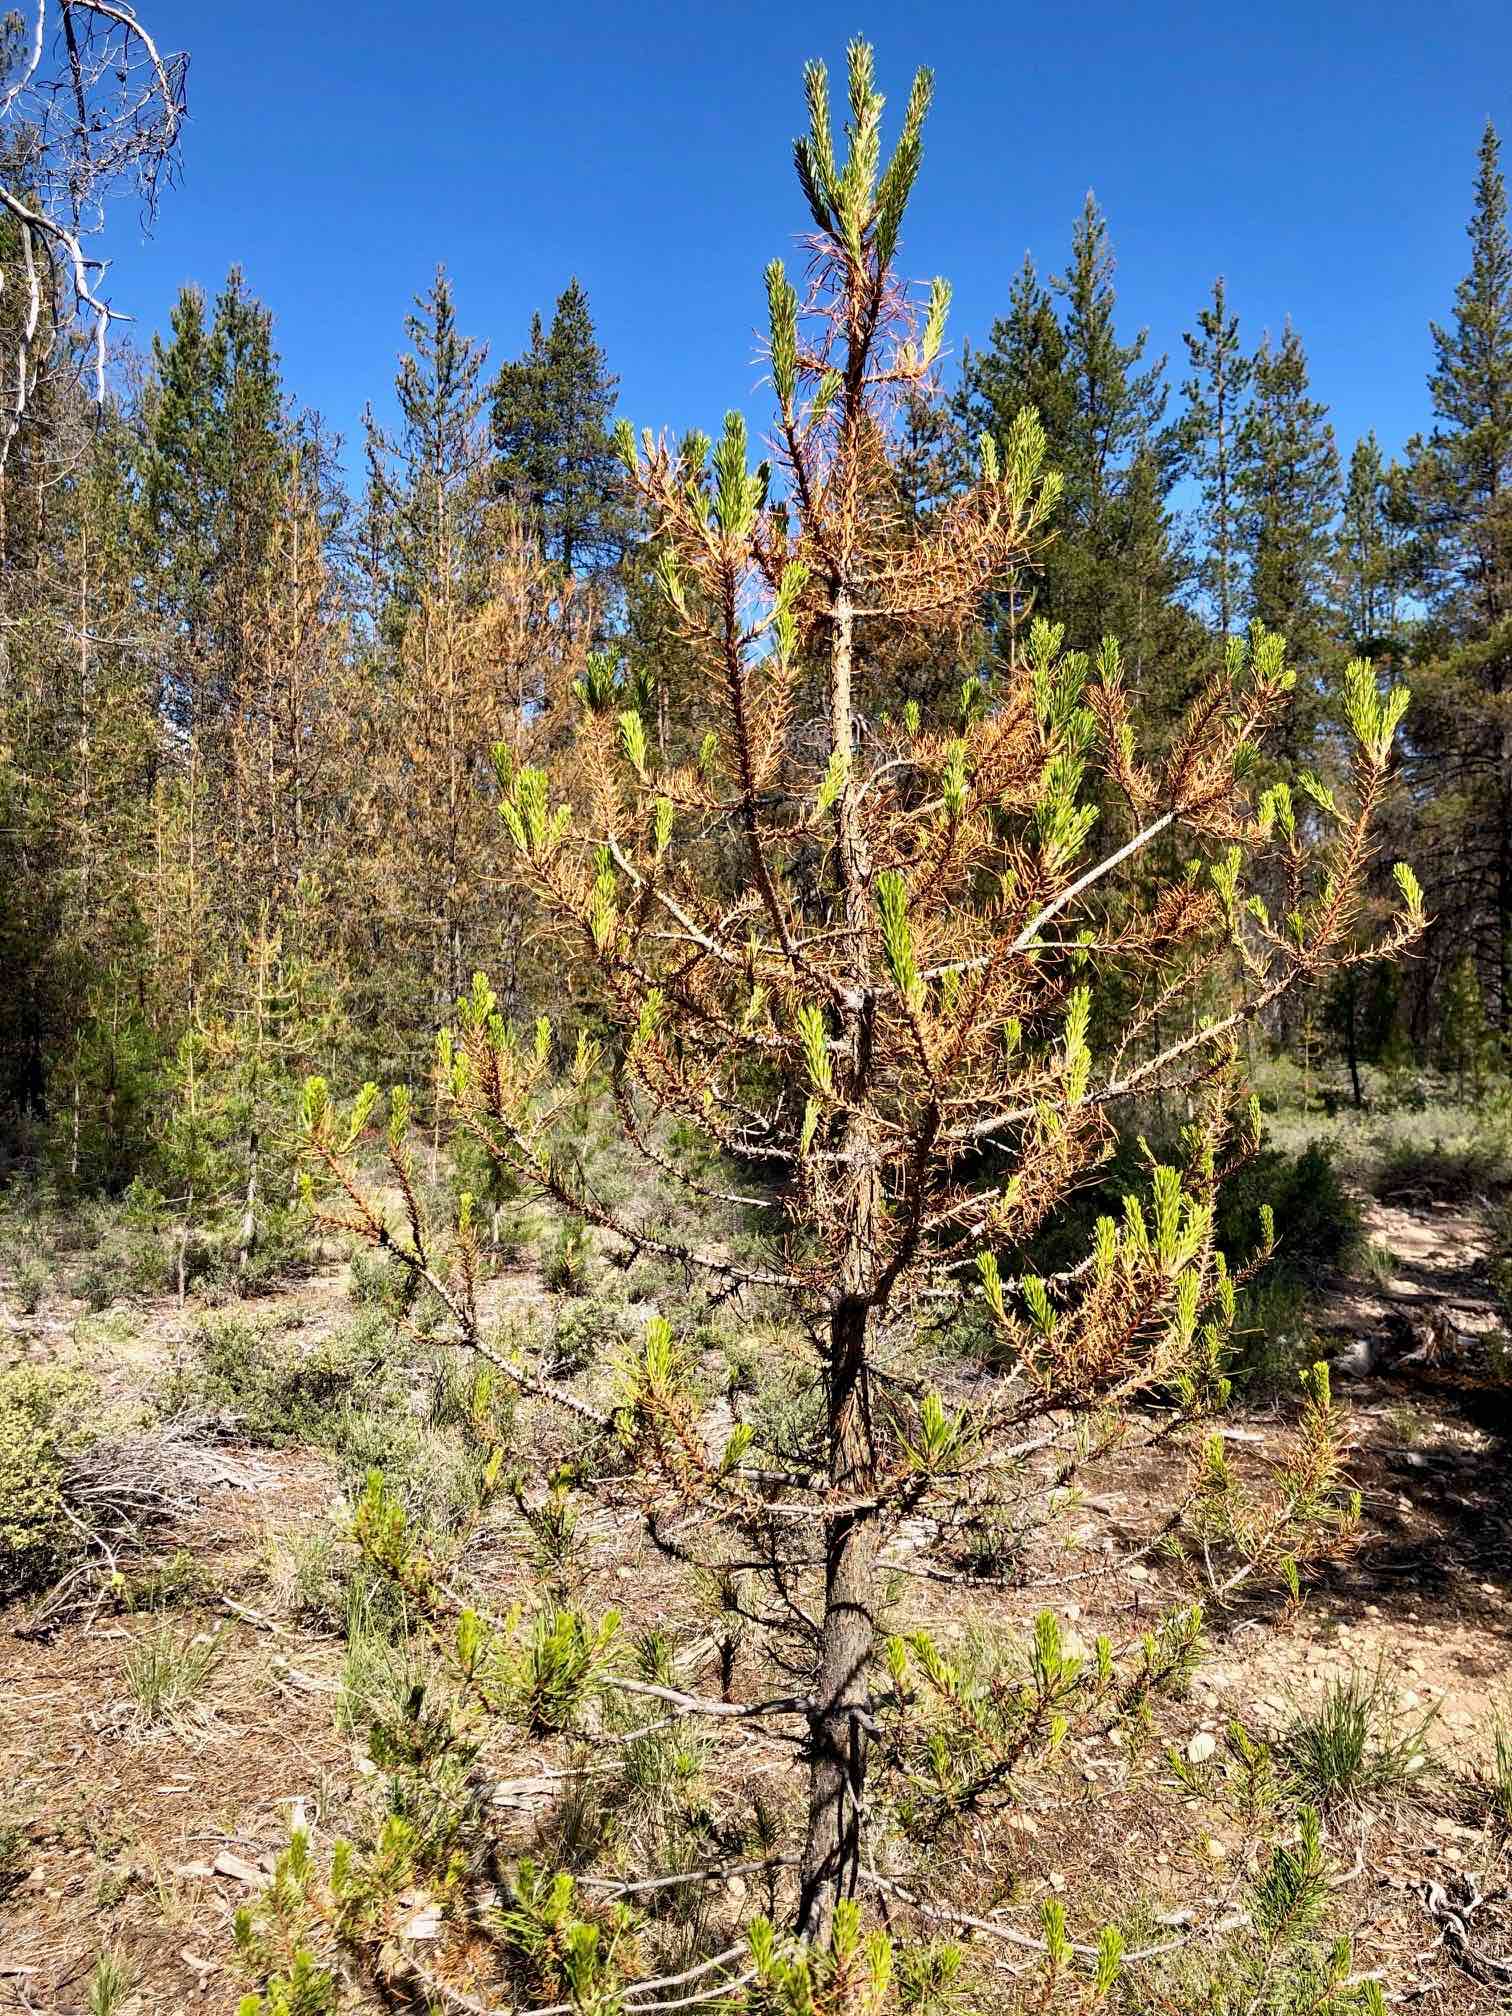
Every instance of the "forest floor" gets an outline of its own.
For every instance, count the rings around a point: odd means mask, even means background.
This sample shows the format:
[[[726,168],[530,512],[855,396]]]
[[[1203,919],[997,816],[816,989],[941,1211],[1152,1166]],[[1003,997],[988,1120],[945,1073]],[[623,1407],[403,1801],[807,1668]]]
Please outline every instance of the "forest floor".
[[[307,1591],[339,1515],[337,1474],[319,1447],[248,1445],[232,1417],[156,1434],[173,1442],[174,1509],[152,1532],[151,1557],[121,1562],[123,1581],[51,1619],[31,1600],[0,1615],[0,2009],[66,2015],[90,2008],[102,1952],[123,1963],[113,2016],[232,2011],[245,1987],[231,1944],[231,1914],[263,1884],[298,1809],[326,1836],[360,1825],[371,1777],[344,1637]],[[1207,1657],[1185,1699],[1160,1704],[1159,1740],[1193,1759],[1235,1719],[1271,1736],[1348,1674],[1384,1677],[1404,1727],[1428,1718],[1425,1766],[1406,1784],[1329,1816],[1333,1925],[1354,1935],[1354,1967],[1381,1980],[1389,2004],[1449,2016],[1487,2016],[1512,2008],[1512,1921],[1506,1841],[1493,1830],[1482,1788],[1497,1697],[1512,1667],[1512,1387],[1489,1377],[1482,1345],[1496,1324],[1486,1276],[1487,1230],[1477,1205],[1369,1206],[1369,1236],[1392,1257],[1371,1282],[1338,1282],[1316,1316],[1352,1411],[1363,1518],[1359,1542],[1291,1605],[1261,1598],[1213,1618]],[[1047,1876],[1009,1894],[1030,1930],[1046,1883],[1077,1900],[1077,1915],[1124,1908],[1134,1878],[1156,1933],[1197,1938],[1241,1906],[1250,1850],[1211,1792],[1210,1765],[1135,1773],[1107,1740],[1072,1741],[1059,1774],[1029,1792],[1013,1819]],[[95,1315],[51,1292],[27,1315],[0,1278],[0,1342],[9,1361],[70,1369],[95,1380],[103,1413],[145,1421],[202,1316],[171,1302],[121,1304]],[[1093,1478],[1078,1539],[1086,1561],[1055,1595],[1068,1628],[1128,1635],[1175,1600],[1170,1564],[1144,1546],[1169,1511],[1172,1478],[1154,1463]],[[585,1592],[623,1607],[628,1627],[688,1623],[633,1521],[593,1528]],[[326,1269],[255,1305],[259,1328],[316,1343],[351,1315],[345,1264]],[[541,1837],[552,1801],[540,1751],[519,1755],[495,1798],[513,1846]],[[1028,1628],[1045,1595],[1031,1554],[1018,1589],[981,1592],[975,1611],[995,1625]],[[142,1677],[156,1653],[171,1666],[198,1646],[207,1668],[180,1707],[153,1705]],[[1239,1407],[1228,1432],[1244,1461],[1282,1444],[1285,1408]],[[503,1600],[530,1595],[535,1574],[519,1543],[501,1534],[485,1567]],[[794,1767],[755,1738],[719,1769],[770,1775],[780,1798]],[[524,1306],[543,1291],[523,1272],[502,1290]],[[910,1582],[927,1616],[932,1585]]]

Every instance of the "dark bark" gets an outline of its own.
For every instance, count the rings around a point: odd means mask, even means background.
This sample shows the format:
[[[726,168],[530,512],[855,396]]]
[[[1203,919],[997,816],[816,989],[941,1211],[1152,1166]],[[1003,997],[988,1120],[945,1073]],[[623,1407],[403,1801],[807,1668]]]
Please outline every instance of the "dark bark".
[[[825,1602],[811,1728],[809,1822],[802,1862],[798,1930],[821,1943],[829,1938],[835,1902],[854,1889],[860,1846],[860,1824],[869,1722],[868,1671],[876,1638],[876,1563],[881,1540],[876,1510],[865,1506],[835,1514],[827,1521]],[[866,1363],[867,1304],[858,1299],[841,1302],[832,1316],[829,1373],[829,1415],[832,1487],[845,1500],[870,1499],[875,1490],[875,1459]]]

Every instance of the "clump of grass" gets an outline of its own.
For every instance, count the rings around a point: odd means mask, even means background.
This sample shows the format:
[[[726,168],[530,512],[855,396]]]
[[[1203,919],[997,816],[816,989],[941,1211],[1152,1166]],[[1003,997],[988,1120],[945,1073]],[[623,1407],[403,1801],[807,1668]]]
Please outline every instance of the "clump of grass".
[[[202,1569],[187,1549],[178,1548],[171,1556],[148,1563],[140,1573],[124,1578],[119,1590],[119,1602],[126,1611],[159,1612],[197,1602],[206,1592],[206,1579]]]
[[[1361,1277],[1368,1285],[1381,1289],[1389,1288],[1398,1271],[1398,1261],[1388,1246],[1379,1241],[1367,1240],[1362,1243],[1356,1255],[1356,1265]]]
[[[1410,1448],[1418,1445],[1427,1438],[1431,1425],[1422,1411],[1408,1403],[1390,1408],[1385,1419],[1392,1440],[1400,1446]]]
[[[1317,1707],[1299,1712],[1282,1744],[1287,1766],[1298,1795],[1326,1810],[1403,1797],[1429,1760],[1425,1741],[1437,1710],[1408,1715],[1383,1664],[1369,1671],[1357,1670],[1329,1682]]]
[[[0,1813],[0,1902],[24,1881],[24,1862],[31,1819],[22,1817],[19,1811],[12,1810]]]
[[[86,2005],[88,2016],[115,2016],[134,1988],[135,1975],[129,1964],[121,1954],[111,1948],[100,1952],[89,1982]]]
[[[337,1726],[350,1734],[364,1731],[376,1724],[399,1723],[409,1713],[432,1679],[434,1667],[408,1638],[395,1642],[381,1622],[373,1629],[356,1622],[350,1631],[341,1674],[342,1691],[336,1705]]]
[[[1504,1841],[1512,1840],[1512,1693],[1493,1714],[1491,1725],[1491,1755],[1488,1768],[1482,1773],[1480,1780],[1491,1823]]]
[[[198,1703],[209,1680],[221,1662],[224,1648],[221,1632],[180,1639],[165,1621],[137,1639],[128,1652],[123,1673],[140,1725],[152,1725],[175,1722]]]
[[[337,1453],[344,1490],[357,1497],[375,1469],[403,1505],[411,1527],[437,1545],[451,1541],[467,1527],[487,1498],[487,1450],[477,1442],[454,1432],[434,1431],[410,1415],[397,1412],[361,1412],[349,1408],[324,1439]]]

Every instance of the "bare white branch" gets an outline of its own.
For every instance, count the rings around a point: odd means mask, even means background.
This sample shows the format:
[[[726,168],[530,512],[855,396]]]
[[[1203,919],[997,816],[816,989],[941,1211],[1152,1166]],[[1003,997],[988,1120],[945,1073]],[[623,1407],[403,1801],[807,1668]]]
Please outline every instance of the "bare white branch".
[[[109,200],[126,188],[135,190],[146,222],[154,216],[161,186],[175,174],[184,118],[187,57],[164,54],[130,7],[111,0],[37,0],[25,53],[0,95],[0,209],[9,226],[0,230],[0,316],[14,276],[24,291],[22,311],[0,338],[10,353],[0,366],[11,387],[0,408],[0,471],[4,466],[45,373],[87,370],[96,401],[104,398],[109,328],[119,317],[103,291],[108,262],[87,251],[88,240],[103,229]]]

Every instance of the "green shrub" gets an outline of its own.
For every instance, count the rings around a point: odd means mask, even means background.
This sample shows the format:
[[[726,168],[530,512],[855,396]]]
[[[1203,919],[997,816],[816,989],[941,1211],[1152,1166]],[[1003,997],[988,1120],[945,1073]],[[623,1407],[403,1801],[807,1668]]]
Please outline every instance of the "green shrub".
[[[1352,1262],[1362,1244],[1363,1228],[1360,1208],[1344,1184],[1333,1145],[1314,1139],[1295,1155],[1268,1147],[1232,1175],[1222,1187],[1215,1231],[1217,1242],[1236,1269],[1250,1261],[1261,1248],[1261,1206],[1271,1205],[1278,1234],[1276,1252],[1267,1272],[1316,1286]]]
[[[301,1209],[290,1205],[266,1207],[259,1218],[256,1241],[243,1267],[241,1263],[241,1243],[239,1219],[217,1243],[212,1260],[212,1274],[240,1298],[252,1298],[271,1293],[283,1283],[309,1270],[311,1245],[309,1220]]]
[[[358,1248],[351,1256],[348,1291],[353,1304],[360,1309],[381,1311],[396,1320],[407,1314],[415,1298],[416,1286],[413,1273],[391,1256]]]
[[[543,1277],[547,1288],[554,1293],[580,1297],[586,1295],[589,1284],[589,1252],[586,1230],[581,1224],[569,1223],[553,1228],[543,1261]]]
[[[115,1268],[102,1256],[95,1256],[76,1274],[73,1285],[75,1294],[84,1304],[87,1311],[93,1314],[101,1313],[112,1305],[117,1296],[117,1274]]]
[[[554,1326],[549,1371],[557,1379],[572,1378],[596,1364],[610,1360],[640,1328],[625,1310],[595,1296],[575,1296],[561,1305]]]
[[[825,1396],[822,1385],[805,1362],[779,1364],[757,1394],[747,1416],[759,1446],[786,1465],[811,1468],[819,1461],[825,1418]]]
[[[66,1451],[83,1440],[81,1419],[93,1388],[76,1374],[20,1366],[0,1374],[0,1597],[43,1585],[55,1570],[66,1547],[78,1540],[65,1508],[64,1484]]]
[[[345,1413],[354,1405],[367,1410],[396,1402],[389,1379],[390,1342],[385,1324],[369,1316],[302,1348],[298,1333],[279,1334],[234,1315],[202,1319],[190,1337],[187,1358],[171,1372],[161,1399],[168,1414],[207,1411],[226,1417],[249,1440],[274,1446],[294,1442],[333,1447],[342,1438]]]
[[[23,1262],[16,1270],[15,1287],[15,1297],[18,1307],[23,1314],[35,1314],[40,1307],[46,1291],[48,1276],[46,1268],[38,1261],[34,1259]]]
[[[1387,1202],[1460,1201],[1512,1181],[1512,1143],[1506,1127],[1490,1122],[1467,1134],[1435,1135],[1426,1140],[1407,1138],[1390,1145],[1373,1177],[1372,1187],[1378,1197]]]

